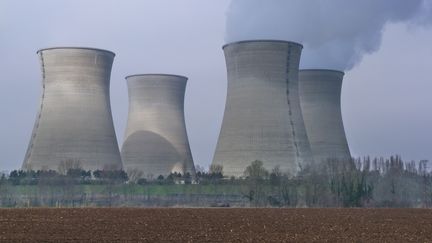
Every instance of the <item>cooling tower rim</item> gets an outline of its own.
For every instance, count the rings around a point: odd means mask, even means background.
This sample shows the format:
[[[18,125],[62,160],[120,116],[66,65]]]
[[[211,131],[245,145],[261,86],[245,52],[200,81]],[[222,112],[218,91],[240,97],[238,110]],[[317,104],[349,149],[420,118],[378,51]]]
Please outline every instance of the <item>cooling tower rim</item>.
[[[113,52],[108,50],[96,48],[88,47],[78,47],[68,46],[66,47],[62,46],[58,46],[60,47],[54,47],[44,48],[37,50],[37,54],[41,52],[49,50],[63,49],[67,49],[84,50],[89,50],[105,52],[112,54],[113,56],[117,55]]]
[[[333,72],[340,73],[344,75],[345,75],[345,72],[343,71],[338,70],[334,69],[299,69],[299,72],[304,72],[302,71],[309,72]]]
[[[135,74],[126,76],[125,79],[127,79],[133,77],[143,77],[147,76],[166,77],[175,77],[184,79],[188,80],[188,77],[180,75],[172,74],[156,73],[150,73],[146,74]]]
[[[282,40],[266,39],[259,39],[255,40],[247,40],[232,42],[226,44],[222,46],[222,49],[224,49],[228,46],[239,44],[250,43],[260,42],[275,43],[279,43],[292,44],[300,46],[302,49],[303,47],[304,46],[300,43],[291,41]]]

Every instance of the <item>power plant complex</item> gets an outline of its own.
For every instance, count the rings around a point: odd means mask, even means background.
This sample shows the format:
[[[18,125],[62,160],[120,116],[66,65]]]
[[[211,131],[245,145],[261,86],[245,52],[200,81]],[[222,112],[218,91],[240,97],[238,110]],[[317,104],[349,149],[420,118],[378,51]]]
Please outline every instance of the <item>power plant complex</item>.
[[[79,161],[83,169],[88,170],[103,169],[107,167],[121,169],[122,165],[111,112],[109,90],[111,70],[115,54],[109,51],[89,48],[53,48],[38,50],[42,68],[42,84],[43,90],[39,110],[23,165],[23,169],[42,170],[57,170],[60,164],[68,160]]]
[[[129,95],[129,111],[127,127],[121,153],[125,169],[128,171],[133,170],[137,170],[145,173],[146,177],[155,178],[159,175],[165,176],[175,172],[183,174],[188,173],[193,176],[195,175],[195,170],[186,130],[184,111],[184,100],[187,78],[182,76],[161,74],[128,75],[127,80]]]
[[[117,142],[111,111],[109,90],[111,70],[115,54],[109,51],[93,48],[63,47],[38,50],[42,68],[42,95],[39,110],[22,168],[26,170],[58,170],[61,163],[69,160],[78,161],[84,170],[123,169],[128,172],[139,171],[142,176],[150,179],[175,173],[195,175],[195,168],[187,134],[184,111],[185,90],[188,78],[179,75],[159,74],[141,74],[126,77],[129,95],[129,108],[127,126],[121,151]],[[255,160],[262,161],[265,168],[270,171],[277,167],[283,172],[294,175],[304,168],[321,164],[329,159],[350,160],[351,156],[344,130],[341,112],[341,90],[344,73],[332,70],[298,70],[303,46],[295,42],[275,40],[251,40],[231,43],[224,46],[228,80],[227,95],[223,120],[212,164],[221,165],[225,176],[242,177],[246,168]]]

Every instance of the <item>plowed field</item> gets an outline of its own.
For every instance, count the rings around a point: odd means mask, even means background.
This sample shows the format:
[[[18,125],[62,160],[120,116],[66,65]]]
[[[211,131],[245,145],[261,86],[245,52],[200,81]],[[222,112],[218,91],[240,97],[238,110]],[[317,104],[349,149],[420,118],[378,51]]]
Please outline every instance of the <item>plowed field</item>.
[[[0,209],[0,242],[155,242],[285,242],[289,241],[302,242],[318,241],[343,242],[432,242],[432,210],[408,209],[218,209],[143,209],[121,208],[114,209],[100,208],[88,208],[84,209]]]

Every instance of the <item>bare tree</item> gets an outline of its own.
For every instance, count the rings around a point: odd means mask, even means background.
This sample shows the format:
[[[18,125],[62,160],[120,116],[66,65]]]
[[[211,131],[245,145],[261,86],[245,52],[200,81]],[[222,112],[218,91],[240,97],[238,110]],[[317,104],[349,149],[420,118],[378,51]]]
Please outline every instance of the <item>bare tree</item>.
[[[263,167],[263,161],[255,160],[245,169],[244,174],[246,178],[247,182],[247,192],[242,194],[249,199],[249,201],[255,206],[262,206],[266,204],[265,180],[267,179],[269,172]]]
[[[133,169],[128,169],[127,172],[129,179],[129,181],[133,183],[137,183],[138,180],[142,178],[144,173],[142,173],[144,172],[135,168]]]
[[[204,167],[198,164],[197,165],[196,163],[195,168],[196,173],[201,172],[201,173],[205,173],[206,171]]]
[[[68,159],[61,161],[58,167],[58,172],[63,175],[66,175],[69,170],[74,169],[72,170],[78,169],[82,169],[82,164],[81,160],[77,159]]]
[[[209,169],[209,172],[215,174],[222,174],[223,172],[223,166],[218,164],[212,164]]]
[[[269,174],[267,170],[264,168],[263,163],[262,161],[256,160],[255,160],[245,169],[244,173],[245,177],[248,177],[252,179],[265,179],[268,175]]]

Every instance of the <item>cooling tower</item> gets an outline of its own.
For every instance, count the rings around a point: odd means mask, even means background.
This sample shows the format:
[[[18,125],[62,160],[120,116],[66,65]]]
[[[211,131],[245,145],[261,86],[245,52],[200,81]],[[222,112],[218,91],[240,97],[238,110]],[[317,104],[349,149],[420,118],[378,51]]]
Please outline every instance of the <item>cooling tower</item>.
[[[298,90],[298,72],[302,46],[296,43],[284,41],[274,41],[257,40],[232,43],[224,46],[228,77],[227,97],[223,122],[214,158],[212,164],[219,164],[223,166],[224,175],[231,176],[242,176],[246,167],[250,165],[252,161],[259,160],[263,161],[265,168],[271,170],[278,165],[283,172],[296,173],[302,167],[313,162],[312,155],[301,112]]]
[[[42,72],[42,84],[43,90],[39,110],[23,165],[23,169],[44,170],[50,169],[57,170],[61,162],[73,160],[80,162],[83,169],[88,170],[104,169],[108,167],[118,169],[122,167],[118,145],[114,129],[111,111],[109,90],[111,69],[115,53],[99,49],[66,47],[67,48],[56,48],[42,49],[37,52],[41,60]]]
[[[344,73],[339,71],[329,70],[301,70],[299,74],[300,100],[307,133],[315,161],[320,162],[330,159],[350,159],[351,157],[344,129],[341,112],[341,90]]]
[[[133,170],[140,171],[148,178],[155,178],[160,175],[166,176],[172,172],[177,172],[182,174],[189,173],[195,177],[195,171],[187,134],[184,115],[184,101],[187,78],[182,76],[161,74],[145,74],[143,75],[134,75],[126,77],[129,95],[129,110],[127,127],[121,153],[125,169],[129,171]]]

